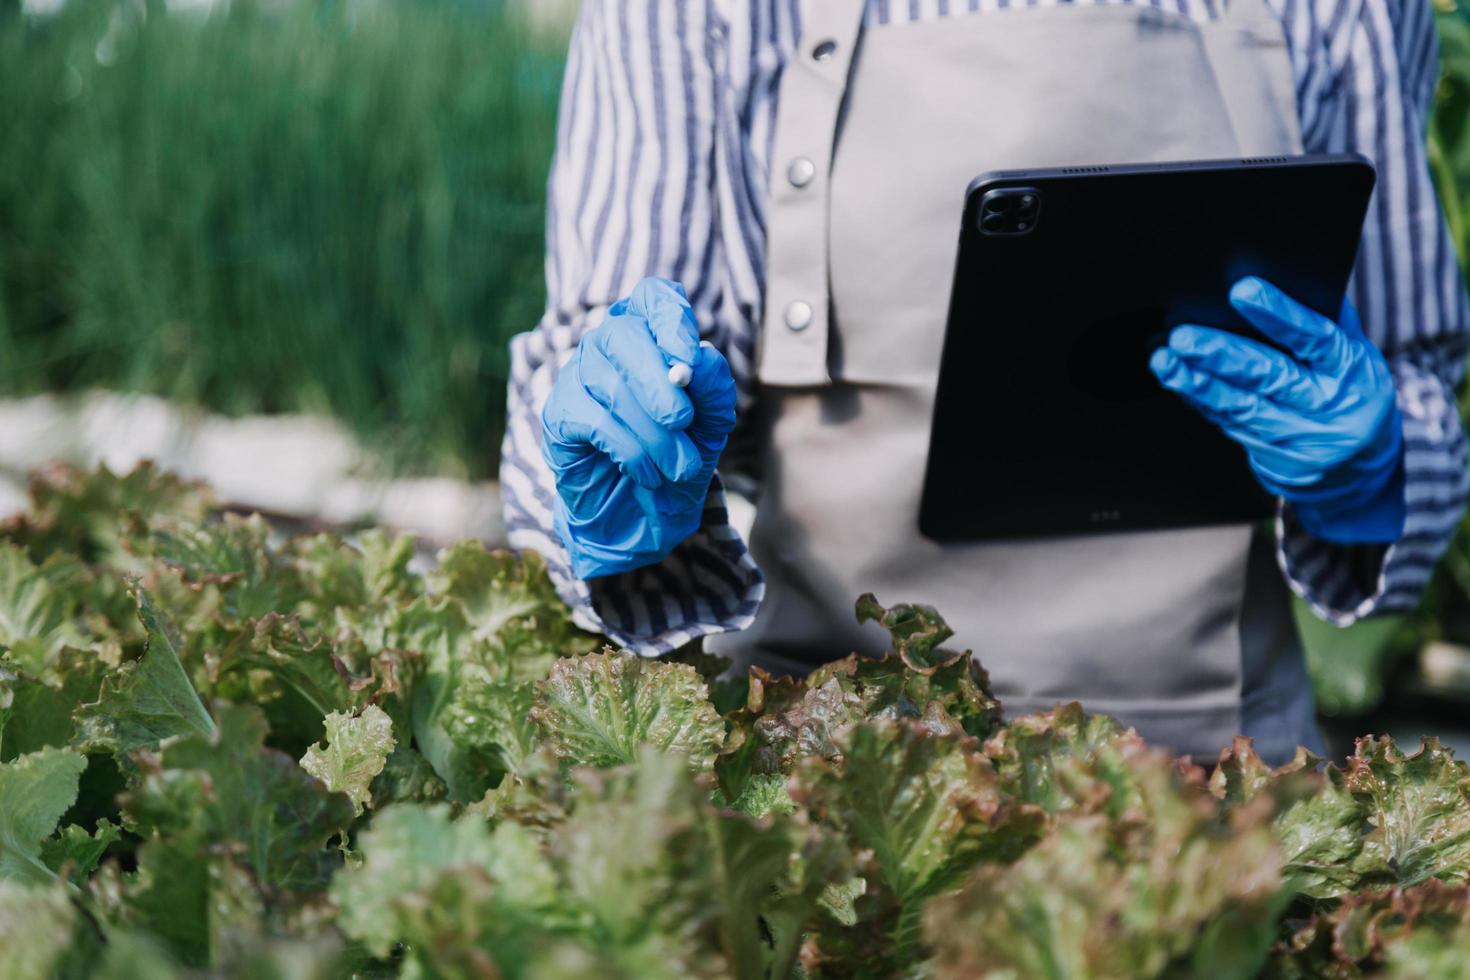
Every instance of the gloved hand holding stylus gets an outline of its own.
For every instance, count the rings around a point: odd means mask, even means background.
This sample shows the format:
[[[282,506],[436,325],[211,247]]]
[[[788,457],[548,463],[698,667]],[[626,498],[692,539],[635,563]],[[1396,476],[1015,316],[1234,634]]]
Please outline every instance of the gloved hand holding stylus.
[[[1246,448],[1252,468],[1266,490],[1291,502],[1300,522],[1313,536],[1339,543],[1390,543],[1402,536],[1405,514],[1402,425],[1389,365],[1363,332],[1356,310],[1346,302],[1337,323],[1298,303],[1264,280],[1250,276],[1234,284],[1229,299],[1246,320],[1290,353],[1218,329],[1189,325],[1174,328],[1166,345],[1153,353],[1150,366],[1165,386],[1177,392]]]
[[[554,526],[570,556],[574,574],[584,579],[627,571],[660,561],[699,527],[705,499],[717,462],[735,422],[736,390],[729,366],[717,349],[700,341],[696,319],[680,284],[649,277],[639,282],[629,297],[612,305],[603,324],[585,334],[570,360],[561,368],[543,411],[542,453],[555,478],[558,494]]]

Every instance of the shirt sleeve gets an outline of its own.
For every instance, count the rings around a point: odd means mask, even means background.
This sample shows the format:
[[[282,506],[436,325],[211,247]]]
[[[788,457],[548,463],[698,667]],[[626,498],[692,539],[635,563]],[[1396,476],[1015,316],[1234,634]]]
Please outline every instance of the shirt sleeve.
[[[1425,133],[1437,76],[1437,43],[1431,4],[1420,0],[1318,0],[1315,24],[1328,26],[1307,40],[1317,48],[1300,83],[1307,89],[1320,82],[1320,99],[1305,91],[1302,109],[1303,137],[1309,152],[1356,151],[1375,161],[1378,180],[1363,232],[1350,292],[1367,331],[1393,367],[1404,430],[1407,519],[1402,537],[1390,546],[1345,546],[1316,540],[1297,522],[1288,503],[1278,515],[1278,558],[1291,586],[1322,619],[1343,627],[1366,615],[1412,609],[1461,520],[1469,487],[1465,436],[1453,394],[1464,373],[1470,313],[1454,246],[1437,200],[1427,157]]]
[[[704,275],[718,257],[713,179],[716,88],[708,51],[707,5],[665,0],[642,3],[587,0],[570,44],[561,100],[556,148],[548,186],[546,271],[548,307],[538,326],[511,339],[511,376],[499,474],[511,547],[543,554],[559,595],[573,607],[575,622],[642,654],[666,653],[700,636],[748,627],[762,597],[765,583],[738,532],[729,523],[722,481],[717,475],[707,498],[701,528],[659,565],[584,582],[571,573],[568,556],[553,528],[554,478],[540,455],[541,413],[556,374],[587,330],[601,322],[607,308],[644,276],[659,275],[685,284],[704,338],[724,349],[733,332],[719,321],[719,295]],[[732,366],[739,370],[747,359],[731,357]]]

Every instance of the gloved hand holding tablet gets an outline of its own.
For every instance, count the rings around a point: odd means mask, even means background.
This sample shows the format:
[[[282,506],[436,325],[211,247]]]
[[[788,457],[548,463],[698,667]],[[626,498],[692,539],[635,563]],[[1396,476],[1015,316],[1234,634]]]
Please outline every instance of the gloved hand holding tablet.
[[[975,179],[966,196],[919,513],[921,533],[938,542],[959,542],[1251,524],[1270,517],[1283,497],[1309,532],[1333,542],[1378,543],[1396,540],[1403,526],[1402,439],[1389,369],[1344,302],[1374,181],[1372,165],[1360,156],[1341,154],[996,172]]]
[[[1233,285],[1230,303],[1265,336],[1284,347],[1285,351],[1215,328],[1192,325],[1177,326],[1149,363],[1163,384],[1180,395],[1245,448],[1253,471],[1267,491],[1292,503],[1303,526],[1317,538],[1344,543],[1391,543],[1401,536],[1405,519],[1402,424],[1396,404],[1396,388],[1386,360],[1364,335],[1354,307],[1347,301],[1337,322],[1297,302],[1263,279],[1248,276]]]

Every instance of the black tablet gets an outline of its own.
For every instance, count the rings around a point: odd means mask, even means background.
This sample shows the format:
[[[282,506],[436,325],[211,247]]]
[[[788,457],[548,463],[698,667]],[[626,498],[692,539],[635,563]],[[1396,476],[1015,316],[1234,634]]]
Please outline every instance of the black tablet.
[[[1269,516],[1273,503],[1257,485],[1241,448],[1155,380],[1147,361],[1175,325],[1188,322],[1230,329],[1262,339],[1228,304],[1228,288],[1243,275],[1261,275],[1304,304],[1335,318],[1341,309],[1375,176],[1370,162],[1354,154],[995,172],[976,178],[966,195],[920,514],[921,533],[940,541],[1000,539],[1247,522]]]

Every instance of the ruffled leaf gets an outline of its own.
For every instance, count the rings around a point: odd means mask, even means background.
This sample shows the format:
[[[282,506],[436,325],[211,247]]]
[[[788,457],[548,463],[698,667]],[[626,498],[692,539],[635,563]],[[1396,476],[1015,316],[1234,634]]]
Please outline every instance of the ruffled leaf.
[[[93,873],[108,847],[120,839],[121,828],[107,819],[101,819],[92,834],[76,824],[69,824],[52,837],[42,842],[41,853],[43,862],[55,873],[72,881],[84,880]]]
[[[5,651],[10,660],[33,676],[45,674],[62,649],[68,646],[85,646],[88,640],[77,621],[77,601],[66,580],[83,574],[75,560],[56,555],[39,566],[32,563],[25,550],[13,544],[0,541],[0,651]]]
[[[893,645],[893,651],[911,670],[928,674],[959,659],[963,655],[953,651],[939,649],[939,644],[953,636],[953,631],[932,606],[905,603],[890,607],[881,606],[872,593],[865,593],[856,601],[856,615],[859,623],[875,622],[889,632]]]
[[[1366,737],[1358,741],[1356,751],[1343,770],[1331,769],[1332,780],[1361,804],[1371,827],[1354,867],[1366,884],[1389,883],[1408,886],[1433,878],[1460,883],[1470,876],[1470,769],[1434,738],[1423,738],[1419,751],[1406,757],[1390,739]]]
[[[77,798],[80,777],[87,764],[83,756],[67,749],[45,748],[0,766],[0,879],[46,885],[55,880],[56,874],[42,859],[42,842],[54,833],[60,820]]]
[[[139,787],[125,802],[125,810],[135,825],[163,834],[195,832],[204,841],[238,851],[243,866],[266,887],[308,892],[324,887],[341,856],[327,842],[350,825],[354,816],[353,804],[344,794],[332,792],[284,753],[265,747],[266,724],[258,708],[218,704],[219,726],[210,736],[196,735],[168,744]]]
[[[187,588],[199,591],[211,586],[218,588],[225,599],[225,614],[237,619],[257,618],[278,609],[289,608],[295,598],[284,589],[285,577],[276,573],[276,561],[268,545],[270,528],[258,514],[246,518],[227,513],[219,523],[199,524],[184,522],[164,522],[154,527],[148,549],[157,561],[177,575]]]
[[[318,744],[310,747],[300,763],[303,769],[315,776],[332,791],[343,793],[352,800],[356,813],[360,816],[370,799],[369,786],[374,778],[383,771],[388,757],[395,745],[392,721],[380,708],[370,704],[357,716],[334,712],[324,718],[326,746]]]
[[[1051,710],[1017,718],[986,743],[985,752],[993,764],[1005,791],[1017,799],[1040,806],[1051,814],[1074,808],[1092,809],[1110,802],[1122,803],[1125,797],[1113,791],[1127,778],[1115,752],[1122,747],[1141,743],[1137,736],[1106,715],[1087,715],[1078,703],[1073,702]]]
[[[521,772],[540,741],[532,713],[537,699],[534,683],[498,680],[478,664],[467,664],[460,672],[459,683],[442,717],[445,729],[457,744],[470,747],[497,760],[500,767],[510,773]]]
[[[1276,919],[1289,895],[1282,890],[1277,852],[1262,810],[1242,811],[1228,818],[1194,773],[1179,771],[1167,756],[1127,742],[1114,749],[1127,777],[1118,785],[1127,802],[1087,810],[1074,808],[1059,814],[1054,831],[1010,866],[982,865],[959,892],[931,902],[924,929],[936,952],[936,977],[1255,977],[1274,936]]]
[[[63,747],[72,743],[75,733],[73,713],[78,705],[97,700],[103,678],[112,669],[96,651],[65,648],[55,658],[48,673],[56,680],[43,680],[7,667],[4,661],[0,661],[0,762],[49,746]]]
[[[529,830],[508,822],[492,829],[471,815],[451,821],[447,808],[403,805],[382,812],[360,841],[362,865],[342,871],[333,882],[332,897],[341,910],[339,926],[376,957],[386,957],[396,944],[404,944],[410,961],[431,975],[478,975],[529,976],[525,969],[540,936],[569,925],[555,874]]]
[[[1384,972],[1388,977],[1451,978],[1463,975],[1464,942],[1470,939],[1470,887],[1431,880],[1406,888],[1396,887],[1345,895],[1336,906],[1317,914],[1294,930],[1273,952],[1268,975],[1279,978],[1312,977],[1360,977]],[[1458,971],[1444,972],[1439,969],[1446,948],[1458,946]]]
[[[1318,771],[1321,759],[1300,748],[1294,759],[1274,771],[1255,754],[1249,739],[1239,738],[1224,752],[1211,780],[1211,791],[1229,807],[1246,806],[1263,799],[1276,809],[1272,824],[1283,858],[1283,871],[1295,889],[1312,898],[1329,900],[1356,886],[1360,875],[1353,866],[1364,846],[1365,809],[1354,797]]]
[[[149,594],[140,588],[136,592],[138,614],[148,638],[146,651],[140,660],[126,664],[103,680],[98,701],[77,709],[77,744],[86,752],[108,751],[121,756],[140,748],[156,748],[163,739],[183,735],[211,736],[215,730],[214,723],[198,696],[179,658],[179,640],[156,608]]]
[[[32,473],[28,486],[29,507],[26,513],[0,523],[0,536],[16,541],[40,558],[63,551],[85,561],[110,565],[124,570],[138,570],[126,544],[145,532],[148,520],[158,514],[193,523],[201,522],[214,505],[213,494],[204,486],[164,472],[146,460],[124,476],[114,474],[103,465],[90,471],[64,464],[52,464]]]
[[[708,701],[706,685],[695,670],[687,665],[643,659],[626,652],[609,651],[556,662],[547,679],[537,685],[536,704],[531,714],[547,742],[566,765],[612,766],[635,762],[643,746],[680,754],[695,768],[708,768],[723,740],[725,726]]]
[[[57,883],[47,887],[26,886],[14,881],[0,879],[0,950],[4,951],[4,974],[8,980],[51,980],[58,975],[57,966],[65,951],[72,942],[77,914],[64,887]]]
[[[540,556],[532,552],[518,555],[508,551],[488,551],[480,542],[466,541],[440,552],[430,584],[432,590],[459,603],[477,639],[496,640],[519,629],[528,631],[547,647],[547,657],[542,663],[520,666],[547,669],[552,657],[586,652],[596,647],[596,639],[573,625],[568,607],[558,597]]]
[[[973,739],[960,735],[935,735],[918,722],[867,722],[852,729],[843,744],[840,763],[809,757],[797,770],[792,794],[812,819],[840,833],[854,853],[870,854],[872,865],[860,914],[867,922],[855,927],[867,934],[881,929],[892,949],[882,952],[854,943],[852,934],[827,939],[815,960],[865,959],[884,954],[899,963],[919,952],[918,922],[925,900],[952,885],[982,861],[1008,861],[1039,837],[1045,817],[1035,806],[1012,806],[1002,798],[996,775]]]

